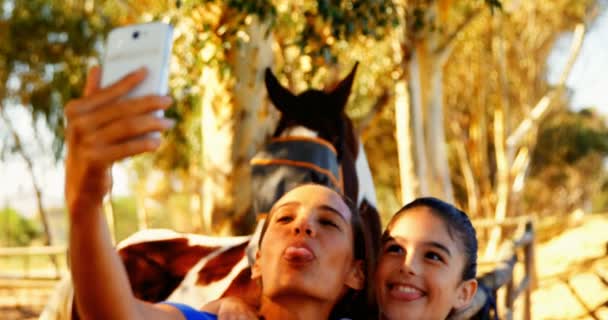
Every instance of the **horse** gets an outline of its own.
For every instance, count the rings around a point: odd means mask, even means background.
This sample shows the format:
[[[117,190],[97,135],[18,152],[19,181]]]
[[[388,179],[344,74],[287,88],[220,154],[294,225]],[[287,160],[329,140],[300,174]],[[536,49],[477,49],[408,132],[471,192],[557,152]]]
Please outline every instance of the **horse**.
[[[357,203],[363,223],[372,237],[379,239],[381,227],[371,173],[362,143],[357,139],[352,122],[344,111],[350,94],[358,65],[357,63],[346,77],[332,89],[327,91],[309,89],[297,95],[282,86],[270,69],[266,68],[264,79],[270,100],[281,116],[270,142],[251,159],[254,209],[258,214],[258,224],[253,235],[236,237],[215,237],[192,234],[183,234],[167,230],[142,230],[119,243],[117,249],[127,271],[133,292],[137,298],[151,302],[170,301],[188,304],[196,308],[221,297],[236,295],[253,305],[257,304],[261,293],[258,283],[252,280],[250,267],[264,219],[272,204],[286,192],[300,183],[319,183],[331,187]],[[78,319],[69,278],[64,279],[43,313],[40,319]]]

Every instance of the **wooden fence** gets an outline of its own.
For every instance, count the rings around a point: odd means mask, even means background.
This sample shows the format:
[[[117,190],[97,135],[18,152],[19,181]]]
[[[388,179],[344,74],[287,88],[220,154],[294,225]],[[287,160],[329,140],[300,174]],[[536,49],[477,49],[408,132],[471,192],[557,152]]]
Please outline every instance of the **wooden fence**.
[[[486,287],[490,291],[479,290],[468,308],[459,312],[451,317],[452,320],[459,320],[470,319],[480,312],[490,298],[497,302],[499,290],[504,289],[505,295],[504,301],[496,304],[496,310],[500,319],[505,319],[510,320],[514,318],[514,303],[519,297],[523,296],[523,319],[527,320],[531,319],[531,292],[534,286],[535,271],[534,256],[535,233],[532,221],[527,221],[525,225],[523,234],[514,240],[504,243],[500,251],[494,267],[491,271],[483,274],[478,277],[478,282]],[[518,256],[523,256],[523,276],[521,280],[516,281],[514,275],[515,267],[519,261]]]
[[[23,274],[19,275],[11,274],[0,274],[0,278],[10,278],[33,279],[60,279],[61,275],[61,268],[58,262],[58,256],[65,255],[67,248],[64,246],[41,246],[39,247],[10,247],[0,248],[0,259],[5,258],[21,257],[23,261]],[[49,256],[49,262],[54,266],[54,274],[50,276],[40,276],[34,277],[31,272],[31,258],[35,256]]]

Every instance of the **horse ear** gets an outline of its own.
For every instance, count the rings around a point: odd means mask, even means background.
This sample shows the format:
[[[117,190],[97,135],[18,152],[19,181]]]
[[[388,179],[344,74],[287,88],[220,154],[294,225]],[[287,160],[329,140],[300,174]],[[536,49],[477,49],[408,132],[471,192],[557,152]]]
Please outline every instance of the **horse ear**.
[[[360,62],[356,62],[354,66],[350,72],[335,88],[331,93],[331,95],[334,101],[336,108],[340,109],[336,111],[342,111],[345,107],[351,92],[352,86],[359,63]]]
[[[289,106],[293,105],[293,101],[295,97],[289,90],[282,86],[278,80],[269,68],[266,68],[265,73],[265,83],[270,100],[277,109],[284,114],[287,113]]]

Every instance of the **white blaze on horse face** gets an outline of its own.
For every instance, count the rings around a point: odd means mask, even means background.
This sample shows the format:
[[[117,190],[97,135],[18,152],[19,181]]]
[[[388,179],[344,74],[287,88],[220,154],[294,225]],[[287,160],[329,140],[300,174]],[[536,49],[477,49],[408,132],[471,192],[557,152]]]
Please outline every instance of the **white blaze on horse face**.
[[[295,126],[286,129],[282,132],[280,136],[283,137],[308,137],[317,138],[319,133],[315,131],[303,126]]]
[[[357,204],[360,205],[364,199],[370,204],[375,207],[377,207],[377,202],[373,179],[369,165],[367,159],[363,145],[360,141],[359,143],[359,149],[357,158],[355,163],[358,181],[359,188],[358,189],[358,195]]]

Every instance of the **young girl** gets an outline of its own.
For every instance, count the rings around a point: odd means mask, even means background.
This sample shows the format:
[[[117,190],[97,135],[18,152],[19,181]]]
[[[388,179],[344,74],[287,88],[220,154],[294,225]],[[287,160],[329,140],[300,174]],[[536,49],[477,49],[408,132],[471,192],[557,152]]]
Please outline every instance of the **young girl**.
[[[453,206],[435,198],[420,198],[406,205],[392,217],[382,237],[382,247],[375,276],[376,292],[382,319],[392,320],[415,319],[445,319],[458,310],[467,306],[476,293],[477,287],[476,275],[477,243],[475,231],[467,215]]]

